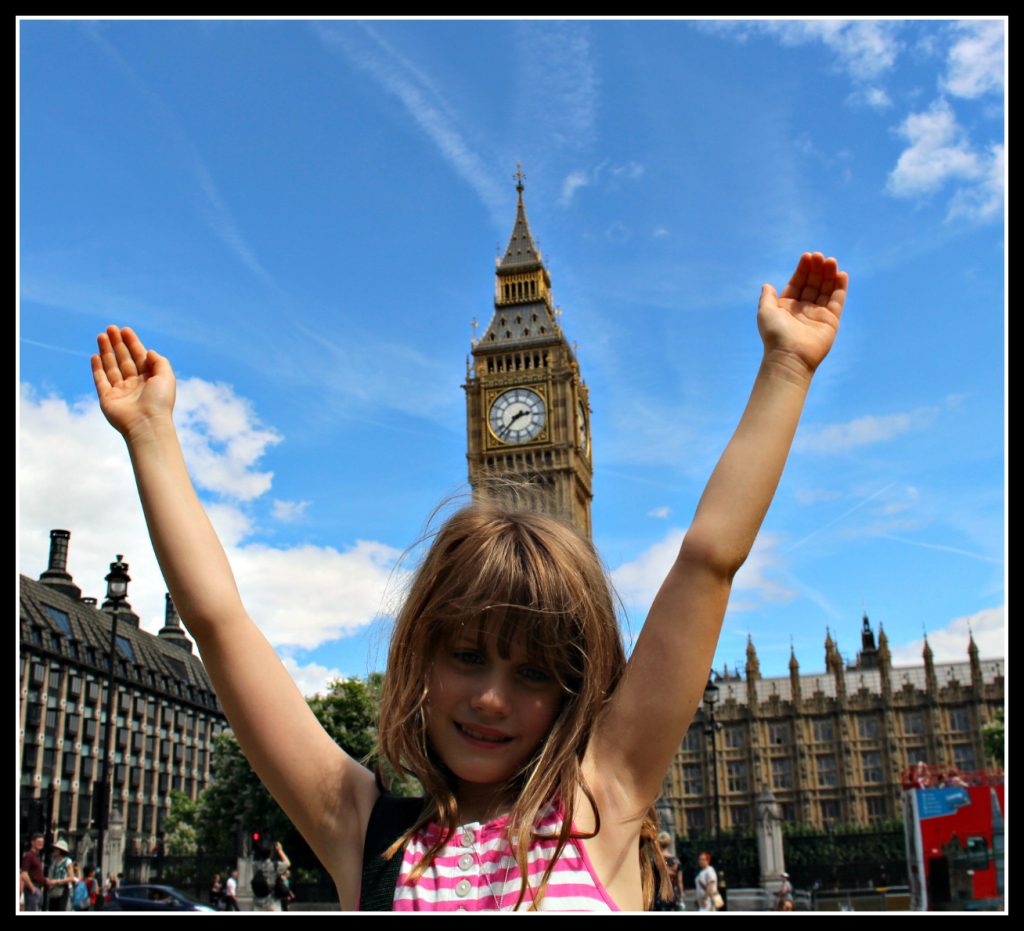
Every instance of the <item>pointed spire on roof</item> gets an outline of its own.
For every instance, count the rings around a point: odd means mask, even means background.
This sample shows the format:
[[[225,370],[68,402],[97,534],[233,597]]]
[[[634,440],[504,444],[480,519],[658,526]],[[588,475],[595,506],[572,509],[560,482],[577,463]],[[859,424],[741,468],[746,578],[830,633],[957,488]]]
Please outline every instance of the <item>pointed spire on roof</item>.
[[[924,635],[924,645],[922,655],[926,661],[930,661],[933,657],[933,653],[927,638],[927,632]]]
[[[972,658],[978,655],[978,648],[973,637],[973,631],[969,621],[968,623],[969,635],[968,653]]]
[[[523,181],[525,176],[522,172],[521,163],[517,163],[517,173],[513,176],[517,181],[518,201],[516,219],[506,252],[499,265],[499,270],[518,270],[528,266],[535,266],[541,263],[541,256],[533,240],[525,212],[523,197],[524,186]]]

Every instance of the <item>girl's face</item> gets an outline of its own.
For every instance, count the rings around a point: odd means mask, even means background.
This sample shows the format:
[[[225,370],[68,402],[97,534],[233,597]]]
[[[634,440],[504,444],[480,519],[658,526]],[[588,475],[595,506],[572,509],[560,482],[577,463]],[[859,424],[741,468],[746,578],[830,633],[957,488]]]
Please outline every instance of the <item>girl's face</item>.
[[[431,746],[458,779],[459,803],[466,808],[472,800],[491,798],[532,756],[553,725],[562,704],[563,693],[549,672],[530,662],[522,643],[513,642],[507,660],[499,656],[495,637],[486,634],[481,645],[476,630],[466,630],[457,635],[452,644],[439,650],[428,675],[427,730]]]

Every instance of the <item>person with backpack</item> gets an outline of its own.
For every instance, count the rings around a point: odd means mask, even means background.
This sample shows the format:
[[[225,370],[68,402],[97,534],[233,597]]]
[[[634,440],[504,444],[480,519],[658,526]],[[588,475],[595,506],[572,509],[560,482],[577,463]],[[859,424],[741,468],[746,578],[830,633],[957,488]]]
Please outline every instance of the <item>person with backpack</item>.
[[[275,863],[270,850],[261,843],[254,851],[253,877],[251,884],[253,895],[253,907],[255,911],[282,911],[281,900],[275,895],[278,879],[290,868],[291,864],[284,852],[281,844],[276,842],[273,851],[281,859]]]
[[[83,878],[74,885],[71,900],[71,907],[73,911],[80,911],[93,910],[96,905],[98,890],[98,884],[95,878],[96,868],[91,866],[84,869]]]

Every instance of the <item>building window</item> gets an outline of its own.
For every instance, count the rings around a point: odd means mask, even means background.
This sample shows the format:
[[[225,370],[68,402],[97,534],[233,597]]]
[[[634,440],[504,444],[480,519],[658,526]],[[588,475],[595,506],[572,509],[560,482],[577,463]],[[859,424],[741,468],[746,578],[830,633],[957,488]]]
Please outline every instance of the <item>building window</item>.
[[[957,768],[963,770],[973,770],[976,765],[976,760],[973,746],[970,744],[958,744],[953,746],[953,753],[954,763]]]
[[[769,724],[769,741],[772,746],[777,746],[784,745],[789,743],[789,722],[774,722]]]
[[[867,819],[869,823],[876,824],[884,820],[887,815],[885,798],[880,796],[868,796],[866,799]]]
[[[744,830],[749,829],[751,825],[750,814],[750,806],[733,806],[730,811],[731,815],[732,826],[734,830]]]
[[[952,732],[959,733],[970,732],[970,718],[968,709],[966,707],[950,708],[948,712],[949,727]]]
[[[699,836],[704,833],[705,829],[706,821],[705,811],[701,808],[687,808],[685,814],[688,835],[693,836]]]
[[[797,824],[796,807],[794,803],[786,802],[781,803],[782,817],[783,822],[790,824]]]
[[[819,808],[822,820],[826,825],[838,821],[840,816],[839,803],[837,800],[821,800],[819,804]]]
[[[696,764],[683,764],[684,793],[688,795],[700,795],[703,790],[702,770],[700,765]]]
[[[774,787],[778,789],[790,789],[793,785],[793,778],[792,761],[788,758],[776,758],[771,760],[772,772],[772,782]]]
[[[728,749],[742,749],[746,746],[745,735],[745,730],[743,726],[730,726],[725,728],[725,744]]]
[[[831,742],[834,738],[833,720],[824,718],[822,719],[815,719],[813,722],[813,734],[815,742]]]
[[[865,715],[858,718],[858,728],[860,739],[877,739],[879,736],[879,721],[877,716],[873,715]]]
[[[49,689],[53,692],[59,692],[61,687],[62,671],[59,667],[51,667],[49,678]]]
[[[32,663],[31,681],[34,686],[40,686],[46,681],[45,666],[41,663]]]
[[[829,754],[826,755],[820,755],[816,757],[818,785],[822,787],[837,786],[836,756]]]
[[[883,780],[881,753],[877,751],[871,751],[861,753],[863,780],[866,783],[881,783]]]
[[[689,751],[699,751],[702,745],[703,733],[703,727],[699,725],[695,725],[690,727],[683,739],[682,744],[682,749]]]
[[[731,792],[748,792],[747,766],[746,763],[742,762],[727,762],[727,778],[728,790]]]
[[[906,765],[909,766],[915,765],[920,762],[926,762],[926,752],[924,746],[912,746],[906,748]]]
[[[924,724],[922,711],[905,711],[902,716],[903,724],[903,731],[905,736],[919,736],[924,734]]]
[[[42,606],[47,615],[57,624],[66,637],[72,637],[72,632],[68,614],[49,605],[44,604]]]

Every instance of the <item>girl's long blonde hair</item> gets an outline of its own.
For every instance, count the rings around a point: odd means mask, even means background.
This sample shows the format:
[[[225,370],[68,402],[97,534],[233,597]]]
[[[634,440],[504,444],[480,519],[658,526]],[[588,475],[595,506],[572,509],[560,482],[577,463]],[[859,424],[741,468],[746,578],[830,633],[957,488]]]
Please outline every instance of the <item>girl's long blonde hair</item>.
[[[423,786],[428,801],[420,820],[390,847],[385,856],[394,856],[423,826],[436,821],[443,830],[409,877],[414,883],[430,865],[459,825],[455,778],[429,746],[426,723],[427,682],[434,657],[465,627],[494,634],[501,657],[507,659],[513,639],[524,644],[530,660],[550,672],[565,696],[548,737],[505,787],[515,801],[508,819],[508,839],[523,880],[515,908],[521,905],[529,889],[527,857],[535,822],[546,807],[560,799],[565,811],[557,846],[530,906],[534,909],[545,891],[554,865],[571,837],[593,837],[600,829],[600,813],[580,767],[595,724],[625,670],[626,658],[614,610],[611,586],[591,542],[553,516],[477,502],[455,513],[438,531],[396,619],[381,696],[377,754],[399,773],[413,774]],[[642,824],[640,858],[644,899],[649,905],[653,897],[658,851],[653,806]],[[588,798],[595,817],[594,835],[572,834],[577,788]]]

